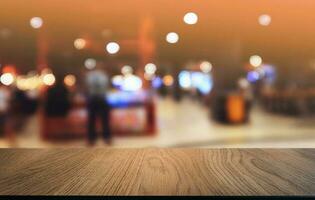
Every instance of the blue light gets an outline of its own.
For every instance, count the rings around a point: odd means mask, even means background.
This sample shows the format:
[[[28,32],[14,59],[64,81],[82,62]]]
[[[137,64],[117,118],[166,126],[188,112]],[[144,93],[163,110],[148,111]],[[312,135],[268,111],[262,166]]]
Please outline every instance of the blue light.
[[[192,86],[196,88],[198,88],[202,83],[203,85],[204,74],[200,72],[192,72],[191,74]]]
[[[129,92],[131,91],[124,91],[110,92],[106,95],[107,99],[107,102],[113,107],[119,108],[127,107],[133,104],[142,103],[144,103],[147,98],[147,94],[143,91],[139,90],[141,91]]]
[[[152,87],[156,89],[160,88],[162,86],[163,82],[161,78],[159,77],[155,77],[152,81]]]
[[[180,71],[179,78],[179,83],[182,88],[186,89],[191,88],[192,84],[192,82],[190,72],[186,71],[182,71],[181,73]]]
[[[259,80],[260,76],[258,72],[256,71],[252,71],[248,72],[247,76],[247,80],[252,83],[253,83]]]
[[[197,89],[203,94],[205,95],[210,93],[213,87],[213,81],[211,75],[207,73],[197,72],[182,71],[179,75],[179,83],[181,87],[181,88],[186,89],[196,88]]]
[[[213,80],[211,76],[212,75],[206,74],[200,74],[203,75],[199,78],[201,78],[199,84],[198,83],[197,87],[201,93],[205,95],[210,93],[213,87]]]
[[[261,68],[264,70],[265,74],[265,81],[268,83],[273,83],[275,81],[276,77],[276,72],[275,68],[271,65],[265,65]]]

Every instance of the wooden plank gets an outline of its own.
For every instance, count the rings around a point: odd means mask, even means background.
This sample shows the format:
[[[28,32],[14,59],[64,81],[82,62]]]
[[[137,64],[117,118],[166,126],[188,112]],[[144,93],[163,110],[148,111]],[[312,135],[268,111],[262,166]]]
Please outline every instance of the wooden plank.
[[[0,149],[0,195],[45,195],[49,194],[56,195],[144,195],[315,195],[315,149],[128,149],[98,148],[93,149],[73,148],[69,149]]]

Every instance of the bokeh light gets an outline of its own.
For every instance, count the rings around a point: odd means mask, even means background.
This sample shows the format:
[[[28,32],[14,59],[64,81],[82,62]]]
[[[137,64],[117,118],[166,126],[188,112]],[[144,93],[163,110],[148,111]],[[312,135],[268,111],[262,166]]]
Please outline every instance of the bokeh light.
[[[95,68],[97,63],[97,61],[96,60],[92,58],[89,58],[85,60],[84,64],[87,69],[91,70]]]
[[[252,71],[248,72],[247,76],[247,80],[252,83],[254,83],[258,81],[260,77],[259,73],[256,71]]]
[[[192,84],[190,73],[191,72],[185,71],[183,71],[179,73],[179,83],[180,87],[184,89],[188,89],[191,88]]]
[[[262,14],[264,15],[260,15],[258,19],[259,24],[263,26],[269,26],[271,22],[272,19],[270,15],[266,14]]]
[[[193,72],[191,76],[192,76],[192,84],[194,88],[198,89],[201,93],[205,95],[210,93],[213,87],[213,80],[211,75],[210,74],[206,74],[199,72]]]
[[[11,85],[14,81],[14,76],[10,73],[5,73],[1,75],[0,80],[2,84],[7,86]]]
[[[30,24],[32,28],[37,29],[41,28],[43,24],[43,19],[39,17],[34,17],[30,19]]]
[[[74,75],[70,74],[66,76],[65,76],[64,80],[64,84],[67,86],[71,87],[75,85],[76,83],[76,77]]]
[[[197,14],[193,12],[188,12],[190,13],[186,13],[183,19],[185,23],[189,25],[193,25],[197,23],[198,21],[198,16]]]
[[[152,84],[151,82],[153,88],[157,89],[161,87],[163,83],[163,81],[160,77],[156,77],[152,80]]]
[[[167,42],[173,44],[177,43],[179,40],[179,35],[178,34],[174,32],[171,32],[167,34],[166,39]]]
[[[30,73],[26,76],[22,76],[24,75],[17,76],[16,80],[16,84],[17,88],[24,91],[31,90],[39,89],[42,85],[42,81],[41,77],[37,74]]]
[[[261,68],[257,68],[256,70],[258,73],[260,77],[260,78],[264,78],[265,74],[265,71]]]
[[[262,65],[262,69],[264,70],[264,79],[266,83],[270,84],[274,83],[274,80],[275,82],[277,76],[276,69],[273,65],[265,64],[267,65]]]
[[[74,43],[74,47],[79,50],[84,49],[86,46],[86,40],[81,38],[79,38],[75,40]]]
[[[252,66],[255,67],[259,67],[262,63],[263,61],[261,57],[257,55],[252,55],[254,56],[251,56],[249,61]]]
[[[112,83],[114,87],[119,88],[123,85],[124,79],[122,75],[116,75],[112,77]]]
[[[192,72],[191,75],[192,86],[196,88],[201,84],[202,84],[203,78],[203,73],[199,72]]]
[[[200,66],[200,70],[205,73],[209,73],[212,69],[212,67],[213,67],[211,63],[207,61],[205,61],[201,63]]]
[[[163,78],[163,83],[167,86],[172,86],[174,82],[174,78],[170,75],[165,75]]]
[[[249,83],[247,79],[245,78],[240,78],[238,81],[238,86],[242,89],[247,89],[249,87]]]
[[[131,66],[127,65],[123,66],[121,69],[121,73],[124,75],[132,74],[133,72],[133,68]]]
[[[51,73],[47,73],[49,74],[45,74],[43,77],[43,83],[48,86],[52,86],[55,82],[55,76]]]
[[[155,73],[157,69],[156,65],[152,63],[149,63],[145,65],[145,72],[149,74],[154,74]]]
[[[119,44],[115,42],[111,42],[107,44],[106,47],[106,51],[110,54],[115,54],[119,52],[120,48]]]
[[[141,89],[142,87],[142,80],[138,77],[134,75],[128,75],[124,77],[124,80],[122,85],[121,88],[124,91],[137,91]]]

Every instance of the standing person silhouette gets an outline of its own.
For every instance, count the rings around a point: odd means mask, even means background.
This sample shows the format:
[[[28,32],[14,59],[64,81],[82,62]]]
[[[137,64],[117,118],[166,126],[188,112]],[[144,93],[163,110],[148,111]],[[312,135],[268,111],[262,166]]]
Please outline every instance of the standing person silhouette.
[[[101,118],[102,125],[103,130],[102,131],[105,141],[109,146],[111,143],[110,118],[110,107],[106,99],[107,90],[109,89],[109,82],[107,74],[103,71],[97,66],[95,69],[89,71],[86,76],[87,96],[88,120],[88,141],[91,146],[95,144],[97,138],[96,129],[96,123],[97,117]]]

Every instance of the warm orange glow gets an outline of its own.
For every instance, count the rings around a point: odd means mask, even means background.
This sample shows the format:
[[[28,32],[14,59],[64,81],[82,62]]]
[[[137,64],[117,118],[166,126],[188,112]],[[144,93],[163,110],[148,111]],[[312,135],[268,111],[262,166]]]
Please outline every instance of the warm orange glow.
[[[67,86],[71,87],[75,85],[76,83],[76,77],[74,75],[70,74],[66,76],[65,76],[64,80],[64,84]]]
[[[15,75],[17,72],[16,71],[16,67],[12,65],[6,65],[8,66],[4,66],[2,70],[2,73],[10,73]]]
[[[86,40],[81,38],[79,38],[74,41],[74,45],[76,49],[80,50],[86,47]]]
[[[171,75],[167,75],[163,77],[163,81],[166,86],[170,86],[173,85],[174,81],[174,79]]]

